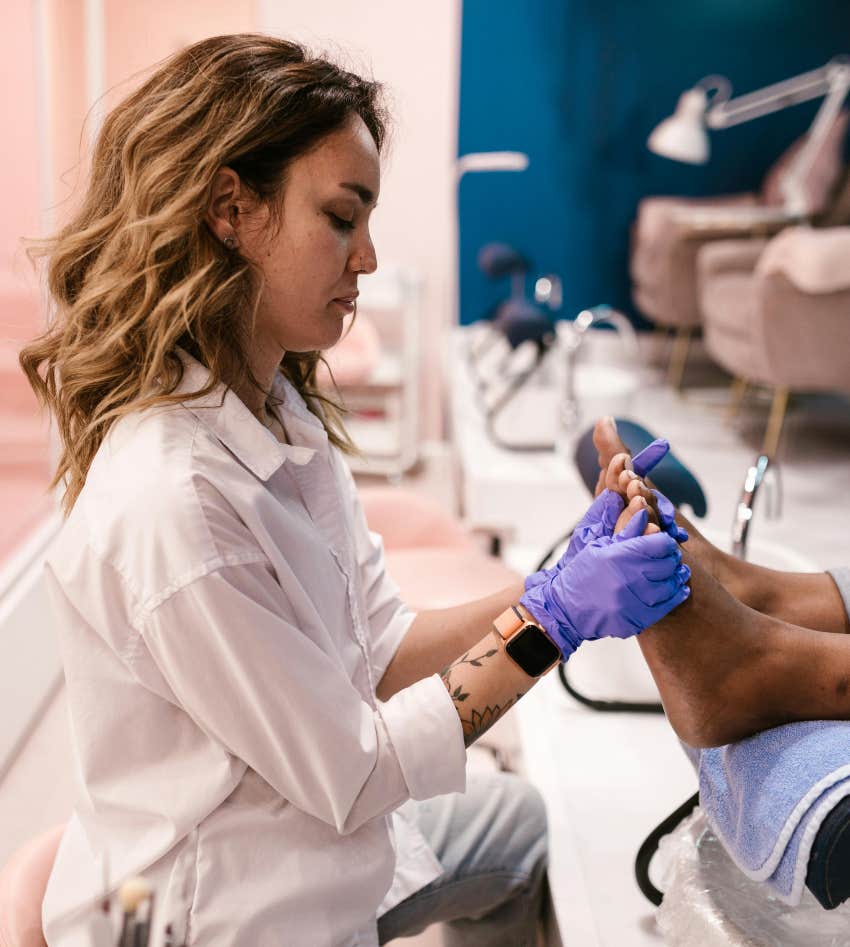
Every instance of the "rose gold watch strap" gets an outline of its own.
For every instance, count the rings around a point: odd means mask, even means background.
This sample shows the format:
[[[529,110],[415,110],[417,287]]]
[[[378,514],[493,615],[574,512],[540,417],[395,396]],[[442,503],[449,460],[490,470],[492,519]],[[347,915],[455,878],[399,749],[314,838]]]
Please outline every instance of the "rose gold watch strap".
[[[503,641],[509,640],[516,632],[526,622],[516,606],[512,605],[498,616],[493,623],[494,630],[499,634]]]

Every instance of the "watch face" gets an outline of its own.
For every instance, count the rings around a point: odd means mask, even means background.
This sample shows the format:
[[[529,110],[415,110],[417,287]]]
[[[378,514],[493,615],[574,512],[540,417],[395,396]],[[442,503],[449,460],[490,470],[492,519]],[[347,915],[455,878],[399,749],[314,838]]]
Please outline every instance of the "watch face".
[[[549,668],[560,656],[560,651],[547,635],[538,627],[534,625],[527,625],[506,643],[505,649],[507,654],[530,676],[537,677]]]

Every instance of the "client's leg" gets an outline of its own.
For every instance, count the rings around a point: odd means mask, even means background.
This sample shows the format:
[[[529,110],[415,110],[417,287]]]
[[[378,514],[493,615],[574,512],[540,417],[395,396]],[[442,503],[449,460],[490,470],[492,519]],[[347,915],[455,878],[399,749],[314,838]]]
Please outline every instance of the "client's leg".
[[[683,559],[691,568],[691,597],[663,620],[640,634],[637,639],[658,687],[667,716],[680,738],[692,746],[721,745],[797,719],[850,719],[850,638],[799,627],[753,610],[734,598],[697,560],[689,556],[686,545]]]

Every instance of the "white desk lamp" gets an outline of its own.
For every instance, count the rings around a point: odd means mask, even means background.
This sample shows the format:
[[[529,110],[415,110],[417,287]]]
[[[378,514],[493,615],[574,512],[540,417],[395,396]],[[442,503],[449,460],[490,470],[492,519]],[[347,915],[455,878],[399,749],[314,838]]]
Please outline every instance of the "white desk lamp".
[[[732,85],[724,76],[709,76],[681,95],[675,113],[660,123],[649,136],[647,143],[650,150],[662,156],[693,164],[706,163],[709,157],[709,141],[706,129],[727,128],[821,96],[826,96],[809,129],[806,140],[780,184],[787,213],[804,216],[809,211],[803,181],[822,144],[839,113],[850,88],[850,58],[840,55],[821,67],[732,99]]]

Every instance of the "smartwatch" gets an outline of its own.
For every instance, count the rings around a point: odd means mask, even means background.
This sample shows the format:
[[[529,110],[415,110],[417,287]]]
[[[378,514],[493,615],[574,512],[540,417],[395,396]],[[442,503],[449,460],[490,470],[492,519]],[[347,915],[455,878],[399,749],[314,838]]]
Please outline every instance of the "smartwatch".
[[[507,654],[528,676],[536,678],[548,671],[561,660],[561,650],[542,628],[537,624],[524,618],[517,606],[512,605],[497,617],[493,624],[494,630],[502,640]]]

